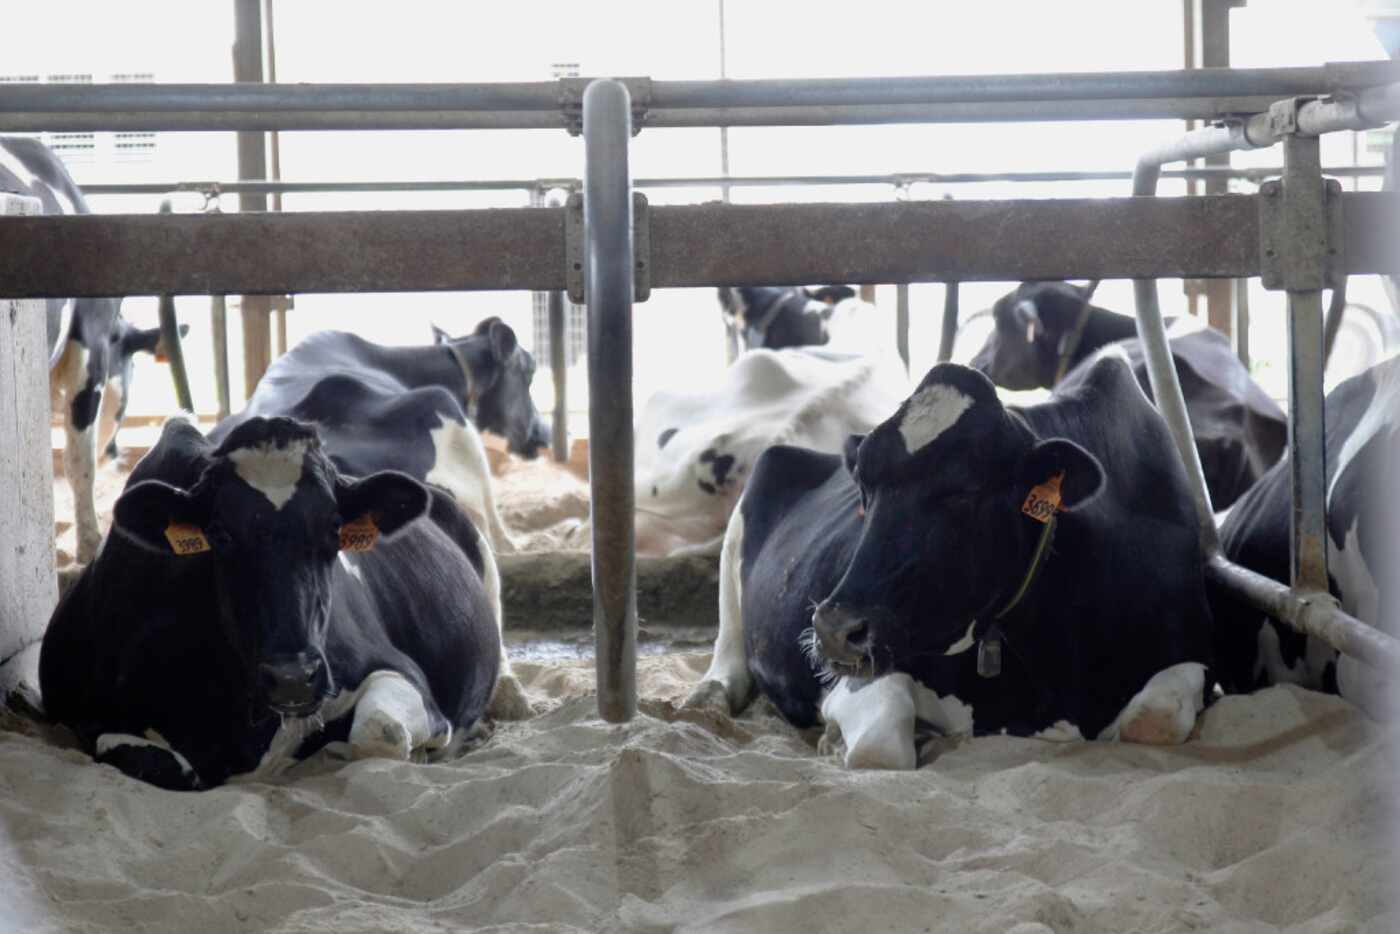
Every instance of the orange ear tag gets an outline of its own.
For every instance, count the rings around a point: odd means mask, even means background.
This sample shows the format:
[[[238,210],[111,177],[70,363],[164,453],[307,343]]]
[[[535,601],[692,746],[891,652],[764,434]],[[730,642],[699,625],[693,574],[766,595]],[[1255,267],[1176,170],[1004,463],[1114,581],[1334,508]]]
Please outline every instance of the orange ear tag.
[[[210,551],[211,547],[201,529],[194,525],[178,523],[171,521],[165,531],[165,535],[174,553],[181,556],[191,555]]]
[[[380,534],[379,530],[371,514],[367,513],[358,519],[342,525],[340,531],[340,547],[341,551],[360,552],[367,551],[373,548]]]
[[[169,359],[167,355],[161,352],[156,352],[153,354],[155,363],[165,364],[169,362]]]
[[[1033,487],[1030,491],[1021,509],[1023,513],[1041,523],[1048,523],[1053,516],[1061,507],[1061,484],[1064,477],[1064,470],[1044,482]]]

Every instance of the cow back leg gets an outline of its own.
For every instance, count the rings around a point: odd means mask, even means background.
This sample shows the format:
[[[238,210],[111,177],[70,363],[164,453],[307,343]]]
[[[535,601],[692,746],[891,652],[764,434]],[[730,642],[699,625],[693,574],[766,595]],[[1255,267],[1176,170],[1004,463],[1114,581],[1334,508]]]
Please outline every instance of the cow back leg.
[[[432,720],[420,691],[400,673],[391,671],[376,671],[368,676],[356,704],[349,739],[352,757],[356,759],[371,758],[385,758],[408,761],[415,750],[426,748],[433,743]],[[451,740],[449,736],[441,738],[443,745]]]
[[[1161,745],[1173,745],[1185,742],[1195,726],[1198,715],[1204,707],[1205,666],[1196,662],[1187,662],[1172,666],[1156,674],[1129,702],[1114,721],[1098,735],[1098,739]]]
[[[719,575],[719,626],[711,663],[702,680],[685,702],[688,707],[717,707],[723,705],[734,716],[743,711],[752,698],[754,681],[748,665],[742,608],[742,560],[744,523],[741,502],[732,512],[721,548]]]
[[[73,494],[77,545],[77,561],[81,564],[91,563],[102,540],[96,511],[94,487],[96,467],[98,417],[102,396],[102,381],[93,377],[89,352],[80,342],[70,340],[53,375],[57,397],[64,410],[65,426],[64,467]]]

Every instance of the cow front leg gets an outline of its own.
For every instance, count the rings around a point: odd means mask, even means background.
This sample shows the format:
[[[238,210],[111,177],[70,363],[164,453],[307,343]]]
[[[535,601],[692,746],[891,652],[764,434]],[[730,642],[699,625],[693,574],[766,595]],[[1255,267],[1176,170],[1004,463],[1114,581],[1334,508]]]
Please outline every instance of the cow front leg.
[[[524,687],[512,670],[504,636],[503,610],[501,596],[501,578],[491,545],[482,530],[478,529],[478,547],[483,559],[482,581],[497,624],[500,655],[497,679],[487,709],[487,715],[496,720],[524,720],[534,715],[534,708]]]
[[[96,468],[98,420],[102,398],[102,381],[92,370],[100,368],[81,343],[70,339],[51,379],[54,384],[51,389],[64,406],[65,425],[64,467],[73,494],[77,545],[77,561],[81,564],[91,563],[100,545],[101,534],[96,511],[94,487]]]
[[[744,532],[741,502],[733,511],[722,543],[719,572],[719,626],[712,659],[708,669],[701,681],[684,702],[687,707],[724,708],[732,715],[740,714],[750,702],[753,692],[753,679],[747,663],[745,634],[742,613],[742,589],[741,560]]]
[[[120,733],[104,733],[97,738],[93,759],[98,763],[111,765],[130,776],[167,790],[182,791],[200,790],[203,785],[197,773],[187,759],[174,749],[155,730],[147,730],[146,737]]]
[[[1188,662],[1172,666],[1158,673],[1133,697],[1114,721],[1098,735],[1098,739],[1161,745],[1173,745],[1185,742],[1194,728],[1199,713],[1204,709],[1205,667],[1200,663]]]
[[[349,736],[352,759],[385,758],[408,761],[414,750],[428,746],[433,739],[430,717],[423,699],[417,688],[398,672],[378,671],[369,675],[360,691]]]

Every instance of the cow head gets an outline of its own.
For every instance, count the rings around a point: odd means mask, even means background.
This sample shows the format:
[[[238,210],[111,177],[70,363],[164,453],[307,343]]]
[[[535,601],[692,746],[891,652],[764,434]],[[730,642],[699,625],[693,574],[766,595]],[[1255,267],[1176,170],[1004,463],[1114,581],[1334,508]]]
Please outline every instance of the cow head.
[[[739,336],[743,349],[767,348],[776,350],[787,347],[823,345],[829,341],[827,322],[835,305],[842,300],[855,297],[856,292],[848,286],[831,286],[792,288],[756,287],[721,287],[718,291],[721,312],[727,328]]]
[[[143,329],[135,328],[123,318],[117,316],[109,337],[108,382],[104,390],[98,434],[98,445],[109,456],[115,458],[117,454],[115,435],[124,416],[130,396],[135,357],[139,353],[149,353],[159,362],[164,362],[168,356],[159,328]],[[178,329],[181,337],[188,335],[189,325],[181,324]]]
[[[1024,579],[1045,525],[1023,512],[1031,489],[1058,482],[1061,510],[1070,512],[1097,493],[1104,477],[1098,459],[1068,439],[1038,439],[1021,416],[1003,408],[986,376],[965,367],[943,363],[929,372],[913,395],[890,418],[863,437],[851,437],[846,446],[846,463],[859,489],[863,525],[852,558],[836,588],[814,609],[812,641],[816,659],[834,674],[882,674],[921,659],[960,653],[984,635],[995,614],[1007,605]]]
[[[995,328],[969,365],[986,374],[995,384],[1011,390],[1050,388],[1055,384],[1062,350],[1070,349],[1064,343],[1074,331],[1080,315],[1092,292],[1064,282],[1026,282],[999,299],[993,307]]]
[[[468,416],[479,429],[506,437],[510,451],[533,459],[551,440],[550,425],[537,411],[529,392],[536,368],[532,355],[518,344],[514,330],[494,315],[480,322],[473,333],[465,337],[453,338],[439,328],[433,327],[435,343],[450,350],[466,377],[467,397],[463,402]]]
[[[342,549],[363,550],[391,537],[427,511],[430,497],[422,483],[397,472],[380,472],[359,480],[340,476],[321,448],[314,427],[286,418],[253,418],[238,426],[214,452],[196,484],[187,490],[153,479],[130,486],[114,505],[114,530],[145,549],[186,561],[205,561],[212,564],[214,587],[208,604],[245,677],[251,697],[285,716],[309,716],[336,689],[325,655],[334,566]]]

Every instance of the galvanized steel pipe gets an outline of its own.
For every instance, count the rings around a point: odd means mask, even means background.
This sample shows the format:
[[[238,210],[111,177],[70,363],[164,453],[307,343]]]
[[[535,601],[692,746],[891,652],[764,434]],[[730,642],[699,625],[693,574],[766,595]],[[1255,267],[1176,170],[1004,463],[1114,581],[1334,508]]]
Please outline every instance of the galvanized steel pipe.
[[[629,721],[636,713],[636,625],[634,459],[632,380],[632,308],[634,292],[633,224],[629,150],[631,130],[629,93],[620,81],[605,78],[591,83],[583,95],[583,130],[585,142],[584,204],[585,290],[588,313],[588,345],[591,511],[595,654],[599,715],[612,723]]]

